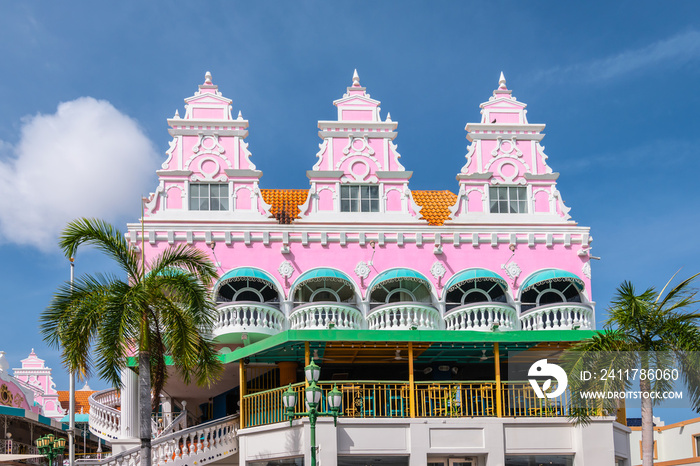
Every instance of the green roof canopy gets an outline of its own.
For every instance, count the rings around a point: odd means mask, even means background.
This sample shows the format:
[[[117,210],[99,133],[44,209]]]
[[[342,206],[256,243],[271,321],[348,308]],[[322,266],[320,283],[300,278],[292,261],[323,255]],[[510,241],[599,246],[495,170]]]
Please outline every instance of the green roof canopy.
[[[559,269],[543,269],[533,274],[526,279],[521,286],[522,292],[524,292],[536,285],[543,282],[564,281],[568,281],[574,283],[581,292],[584,288],[584,282],[576,275],[570,272]]]
[[[402,268],[395,268],[383,272],[377,275],[372,281],[368,288],[370,292],[374,290],[375,287],[382,283],[402,280],[415,281],[424,283],[430,288],[430,281],[418,272],[410,269]]]
[[[489,270],[481,268],[473,268],[461,271],[451,277],[445,286],[445,293],[450,291],[455,288],[460,284],[467,281],[494,281],[501,285],[504,289],[508,287],[507,282],[498,274]]]
[[[292,290],[293,290],[303,283],[310,281],[322,281],[324,280],[340,282],[348,282],[352,284],[353,282],[346,274],[338,270],[329,268],[316,268],[303,273],[293,282]]]
[[[275,285],[275,280],[266,272],[256,268],[250,267],[240,267],[224,274],[217,283],[217,287],[224,282],[229,281],[247,280],[269,282]]]

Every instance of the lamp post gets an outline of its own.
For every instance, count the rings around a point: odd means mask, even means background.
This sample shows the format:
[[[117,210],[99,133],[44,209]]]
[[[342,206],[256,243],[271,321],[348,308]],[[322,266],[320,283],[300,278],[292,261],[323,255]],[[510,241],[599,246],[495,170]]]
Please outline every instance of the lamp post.
[[[56,456],[63,454],[66,444],[66,438],[57,438],[52,434],[48,434],[48,435],[41,437],[35,441],[40,453],[48,458],[49,466],[53,466]]]
[[[316,448],[315,431],[317,418],[321,416],[332,416],[334,419],[334,426],[337,426],[337,418],[340,413],[342,401],[342,394],[335,385],[331,391],[327,394],[327,402],[330,412],[324,412],[319,410],[322,395],[322,391],[316,384],[320,376],[320,367],[314,363],[312,359],[309,365],[305,367],[305,376],[309,384],[305,391],[305,400],[309,411],[301,413],[295,413],[295,408],[297,401],[297,394],[292,389],[290,385],[287,391],[283,393],[282,401],[286,410],[286,414],[290,419],[290,425],[295,417],[309,416],[310,425],[311,466],[316,466]]]

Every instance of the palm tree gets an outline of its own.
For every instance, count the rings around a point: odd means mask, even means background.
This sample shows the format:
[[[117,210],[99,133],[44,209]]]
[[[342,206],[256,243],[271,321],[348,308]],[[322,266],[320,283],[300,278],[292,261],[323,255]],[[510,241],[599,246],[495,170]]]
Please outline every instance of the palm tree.
[[[133,249],[119,230],[104,221],[93,219],[80,219],[67,224],[58,242],[67,257],[73,258],[81,244],[92,245],[114,260],[125,276],[97,274],[80,277],[72,284],[66,283],[57,290],[49,306],[40,317],[41,331],[46,341],[53,346],[62,349],[62,357],[69,370],[87,379],[95,366],[99,376],[117,387],[121,386],[120,375],[130,355],[138,353],[139,389],[139,409],[141,448],[141,465],[151,465],[151,410],[157,406],[159,395],[167,377],[166,356],[171,357],[184,382],[188,383],[193,379],[200,385],[207,385],[220,377],[222,366],[208,336],[213,322],[213,304],[208,289],[216,275],[216,269],[201,251],[183,245],[167,249],[146,263],[144,256]]]
[[[653,407],[652,392],[660,393],[672,389],[673,381],[668,378],[662,377],[652,380],[638,372],[623,370],[638,368],[649,370],[677,368],[693,407],[697,412],[700,408],[700,365],[691,352],[700,351],[700,314],[688,310],[699,302],[690,286],[699,274],[695,274],[666,292],[673,277],[659,293],[652,287],[639,294],[631,283],[626,281],[619,286],[609,309],[609,316],[602,331],[597,335],[574,346],[564,358],[569,370],[569,380],[572,394],[588,391],[627,391],[638,379],[641,394],[642,424],[642,466],[653,465]],[[618,408],[618,401],[610,399],[597,400],[592,407],[590,401],[572,396],[571,418],[576,423],[589,423],[591,412],[612,413]],[[598,376],[586,381],[570,376],[584,369],[598,370]],[[601,379],[601,367],[609,370],[623,369],[613,378]],[[639,374],[635,378],[627,374]]]

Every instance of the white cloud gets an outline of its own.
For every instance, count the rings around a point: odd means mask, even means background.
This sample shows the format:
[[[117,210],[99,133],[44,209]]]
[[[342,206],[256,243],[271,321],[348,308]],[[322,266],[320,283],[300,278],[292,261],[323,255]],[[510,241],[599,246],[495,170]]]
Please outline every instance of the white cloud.
[[[700,31],[691,30],[686,32],[680,33],[666,39],[660,40],[643,47],[622,52],[617,54],[583,63],[566,66],[557,66],[541,72],[535,77],[539,80],[567,80],[576,79],[584,81],[601,81],[632,76],[636,73],[658,68],[669,67],[675,67],[700,58]]]
[[[108,102],[84,96],[73,101],[60,103],[55,114],[45,115],[40,114],[23,119],[19,142],[13,146],[0,140],[0,238],[1,242],[30,245],[45,251],[55,248],[58,235],[68,221],[81,217],[98,217],[113,222],[126,215],[136,218],[139,214],[140,196],[146,193],[157,164],[157,158],[154,146],[134,120],[120,112]]]

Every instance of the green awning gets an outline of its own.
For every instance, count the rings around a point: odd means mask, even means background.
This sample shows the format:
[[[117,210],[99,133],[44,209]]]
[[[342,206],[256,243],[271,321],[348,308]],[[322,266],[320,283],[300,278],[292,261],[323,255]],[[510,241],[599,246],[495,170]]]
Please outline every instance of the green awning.
[[[481,268],[473,268],[461,271],[451,277],[445,286],[445,292],[448,292],[462,283],[469,281],[491,281],[496,282],[501,285],[504,289],[508,288],[507,282],[498,274],[489,270]]]
[[[267,282],[275,284],[275,280],[266,271],[251,267],[240,267],[224,274],[217,283],[217,287],[224,282],[233,281],[240,281],[245,280]]]
[[[418,272],[410,269],[400,268],[395,268],[382,272],[375,277],[368,288],[370,293],[380,284],[390,282],[404,280],[424,283],[430,288],[430,283],[428,279]]]
[[[565,281],[572,282],[581,292],[584,288],[584,282],[576,275],[570,272],[559,269],[543,269],[529,276],[521,285],[521,292],[524,292],[536,285],[544,282]]]
[[[299,286],[304,283],[312,281],[324,281],[347,282],[352,284],[353,282],[346,274],[338,270],[329,268],[316,268],[303,273],[295,280],[292,286],[292,290],[296,289]]]

